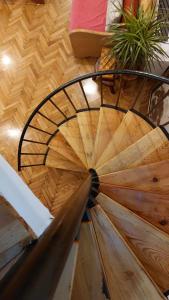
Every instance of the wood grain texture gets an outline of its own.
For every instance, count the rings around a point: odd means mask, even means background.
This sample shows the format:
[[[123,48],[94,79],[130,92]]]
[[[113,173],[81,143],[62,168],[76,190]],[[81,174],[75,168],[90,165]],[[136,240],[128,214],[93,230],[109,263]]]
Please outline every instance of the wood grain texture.
[[[99,57],[101,53],[102,47],[104,46],[105,42],[105,38],[109,37],[111,33],[105,32],[100,32],[91,30],[87,30],[82,28],[83,29],[77,29],[70,31],[69,35],[70,37],[71,44],[74,52],[74,55],[78,58],[95,57]],[[85,46],[88,45],[88,47]]]
[[[138,141],[131,145],[126,149],[122,151],[112,159],[110,160],[101,167],[97,169],[97,174],[102,175],[119,171],[142,165],[144,165],[168,159],[169,157],[169,142],[166,137],[163,133],[160,128],[157,127],[147,134],[138,140]],[[125,135],[123,138],[125,139]]]
[[[73,162],[77,165],[81,167],[85,167],[79,159],[75,152],[74,151],[71,147],[66,141],[62,134],[59,131],[56,136],[52,139],[48,146],[49,146],[49,148],[54,150],[69,160]]]
[[[169,185],[168,181],[169,175],[169,160],[165,160],[159,162],[147,165],[134,168],[121,171],[101,176],[100,177],[99,179],[101,183],[109,184],[114,186],[123,187],[127,187],[131,189],[146,191],[157,193],[165,193],[169,194]]]
[[[112,138],[108,143],[107,148],[106,146],[105,150],[98,161],[97,166],[97,167],[102,165],[107,161],[111,159],[125,149],[134,143],[146,134],[152,130],[152,127],[143,119],[130,111],[128,111],[124,117],[120,125],[117,129]]]
[[[74,275],[76,264],[78,252],[79,244],[78,242],[74,242],[70,251],[65,265],[60,278],[54,295],[52,299],[53,300],[70,300],[71,298]]]
[[[59,153],[54,150],[50,149],[52,150],[49,150],[46,161],[46,166],[51,167],[58,169],[62,169],[74,171],[81,172],[86,172],[86,169],[77,165],[73,162],[70,160],[69,160],[63,156]]]
[[[80,300],[78,299],[84,300],[88,299],[93,300],[97,299],[98,300],[106,300],[107,298],[103,291],[103,285],[104,275],[102,269],[96,242],[93,227],[91,222],[84,222],[81,224],[80,237],[80,242],[76,268],[74,280],[71,300]]]
[[[7,264],[15,257],[20,253],[21,253],[26,245],[31,241],[32,237],[30,233],[25,227],[24,225],[25,225],[15,212],[13,208],[9,205],[7,205],[7,203],[3,197],[0,197],[0,269],[4,267]]]
[[[42,169],[41,172],[35,172],[33,175],[33,179],[29,181],[29,185],[32,190],[35,194],[49,210],[55,216],[65,203],[68,197],[70,197],[81,183],[87,174],[65,170],[58,170],[54,168],[43,167],[43,171]]]
[[[169,274],[169,236],[134,213],[105,195],[100,193],[97,197],[97,200],[108,216],[111,221],[125,238],[127,241],[130,247],[137,257],[141,262],[151,277],[156,283],[163,293],[168,290]]]
[[[124,115],[125,114],[121,112],[114,109],[107,108],[105,107],[101,107],[100,110],[100,112],[98,124],[96,137],[95,141],[94,150],[93,156],[95,159],[96,164],[103,152],[107,146],[109,142],[112,138],[115,131],[117,129],[121,122]]]
[[[82,162],[87,168],[87,162],[84,148],[80,131],[77,119],[75,118],[68,121],[59,127],[59,129],[62,134],[66,140],[72,148],[76,154]]]
[[[121,188],[110,186],[112,185],[101,184],[100,191],[119,203],[123,205],[134,212],[141,217],[145,219],[154,225],[169,234],[169,200],[168,195],[152,193],[148,192],[133,190],[128,189],[119,187]]]
[[[86,157],[88,168],[93,168],[95,164],[95,159],[93,158],[94,144],[96,134],[97,124],[98,126],[99,111],[83,111],[85,112],[80,112],[77,114],[77,118],[80,130],[82,140]]]
[[[111,298],[115,300],[125,300],[132,299],[130,300],[157,299],[165,299],[161,292],[150,278],[143,267],[125,241],[116,229],[99,205],[96,205],[92,210],[92,218],[94,225],[95,230],[99,245],[101,254],[104,260],[103,262]]]

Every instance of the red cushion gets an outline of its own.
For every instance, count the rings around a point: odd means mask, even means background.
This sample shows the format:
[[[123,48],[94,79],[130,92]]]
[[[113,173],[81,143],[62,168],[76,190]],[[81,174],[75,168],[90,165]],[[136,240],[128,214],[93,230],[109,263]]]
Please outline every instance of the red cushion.
[[[136,15],[137,13],[137,12],[139,5],[139,0],[123,0],[123,9],[126,11],[131,9],[132,7],[133,14]]]
[[[106,21],[107,1],[108,0],[73,0],[72,3],[71,15],[70,26],[70,30],[77,29],[87,29],[91,30],[104,32],[105,31]]]

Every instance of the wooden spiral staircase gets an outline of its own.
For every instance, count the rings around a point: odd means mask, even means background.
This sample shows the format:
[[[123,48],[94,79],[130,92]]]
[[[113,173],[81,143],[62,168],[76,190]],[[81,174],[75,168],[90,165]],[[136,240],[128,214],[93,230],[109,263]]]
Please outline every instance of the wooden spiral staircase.
[[[154,124],[147,118],[134,109],[126,110],[119,106],[120,101],[119,93],[114,104],[104,103],[102,79],[105,73],[118,75],[131,73],[155,82],[155,89],[159,89],[162,84],[169,84],[168,79],[140,72],[118,71],[111,71],[86,75],[73,81],[50,94],[30,117],[23,131],[19,147],[19,169],[41,165],[76,173],[83,178],[80,186],[77,186],[75,192],[65,202],[63,208],[59,211],[49,229],[15,268],[15,276],[10,274],[1,285],[2,299],[12,299],[103,300],[107,299],[120,300],[155,300],[167,298],[169,287],[169,142],[165,127],[168,122],[163,125]],[[94,76],[100,79],[100,104],[91,108],[83,86],[83,81]],[[78,83],[84,98],[85,107],[78,109],[68,93],[67,87]],[[66,116],[67,109],[61,110],[52,97],[62,91],[75,112],[70,116]],[[59,124],[39,110],[48,100],[64,119]],[[53,132],[33,124],[32,120],[38,115],[56,127]],[[30,140],[25,136],[28,129],[37,131],[48,136],[48,141],[40,141]],[[24,142],[38,146],[39,153],[29,152],[24,152]],[[38,156],[42,160],[37,163],[31,160]],[[31,157],[27,164],[23,164],[24,158]],[[45,152],[40,150],[45,146]],[[134,99],[134,105],[138,102]],[[152,113],[152,107],[148,111]]]

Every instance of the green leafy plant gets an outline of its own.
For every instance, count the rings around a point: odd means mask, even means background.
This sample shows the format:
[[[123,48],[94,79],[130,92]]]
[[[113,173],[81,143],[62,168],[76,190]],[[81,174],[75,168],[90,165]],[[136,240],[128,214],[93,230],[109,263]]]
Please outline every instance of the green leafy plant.
[[[123,18],[123,23],[119,24],[112,24],[109,26],[109,30],[112,34],[108,41],[108,45],[110,48],[109,57],[116,57],[117,67],[129,69],[141,69],[145,68],[150,69],[154,62],[154,61],[158,61],[159,64],[161,60],[161,56],[168,57],[167,53],[164,51],[160,45],[161,42],[164,42],[164,36],[162,36],[161,29],[166,26],[166,18],[160,18],[156,16],[155,9],[153,11],[145,13],[140,9],[135,17],[132,13],[132,9],[125,11],[121,8],[117,8],[120,12]]]

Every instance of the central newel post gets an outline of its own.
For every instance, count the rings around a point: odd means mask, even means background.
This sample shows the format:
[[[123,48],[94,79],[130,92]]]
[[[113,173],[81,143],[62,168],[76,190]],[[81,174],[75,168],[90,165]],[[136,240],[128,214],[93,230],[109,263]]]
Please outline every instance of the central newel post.
[[[13,268],[7,274],[0,284],[0,290],[1,300],[6,300],[10,299],[15,300],[38,300],[36,299],[47,300],[52,299],[53,293],[54,293],[68,255],[74,240],[78,232],[80,223],[86,208],[91,190],[92,180],[90,172],[76,191],[67,201],[59,211],[54,220],[41,237],[28,253],[24,253],[24,254]]]

